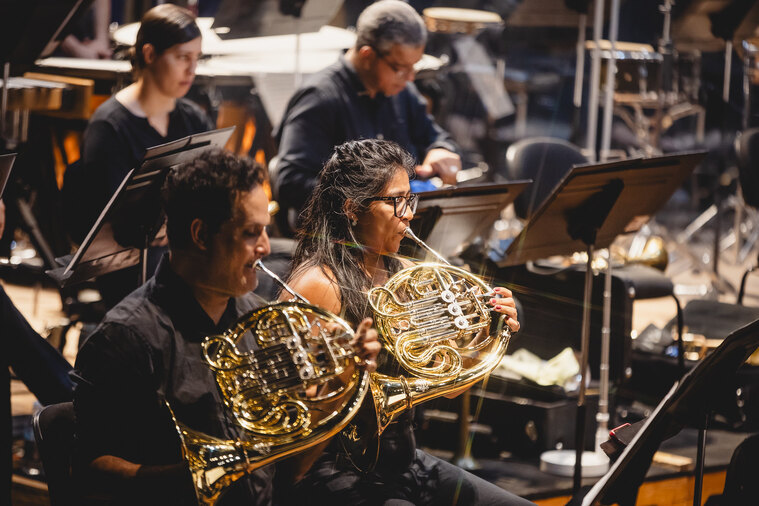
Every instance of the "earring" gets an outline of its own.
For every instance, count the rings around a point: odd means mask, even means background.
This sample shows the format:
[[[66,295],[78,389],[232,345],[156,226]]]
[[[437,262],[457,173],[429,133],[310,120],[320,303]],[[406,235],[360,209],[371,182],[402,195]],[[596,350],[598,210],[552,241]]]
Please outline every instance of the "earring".
[[[353,219],[351,221],[352,226],[356,226],[358,222],[357,219],[358,218],[353,217]]]

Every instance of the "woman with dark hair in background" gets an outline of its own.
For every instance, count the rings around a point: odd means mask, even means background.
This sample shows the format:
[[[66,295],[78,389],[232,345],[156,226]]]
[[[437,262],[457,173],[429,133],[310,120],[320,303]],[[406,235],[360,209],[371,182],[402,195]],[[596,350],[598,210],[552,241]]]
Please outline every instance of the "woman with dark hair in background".
[[[139,162],[148,148],[211,129],[213,125],[203,111],[193,103],[183,98],[193,84],[197,62],[201,54],[201,33],[191,12],[172,4],[162,4],[151,9],[143,16],[132,52],[132,64],[136,81],[118,92],[99,107],[91,118],[84,134],[81,165],[67,172],[64,194],[68,193],[69,229],[74,240],[81,241],[123,179]],[[99,285],[106,304],[112,306],[136,287],[137,274],[128,270],[108,276],[106,281],[101,278]],[[148,274],[152,274],[160,254],[152,254],[154,262],[150,262]]]
[[[366,294],[370,288],[384,285],[393,274],[411,263],[396,256],[402,239],[416,208],[417,196],[410,192],[409,178],[414,175],[415,163],[411,155],[392,142],[374,140],[349,141],[336,147],[332,156],[325,164],[314,192],[302,215],[303,221],[289,284],[312,303],[345,317],[350,323],[355,324],[371,314]],[[292,490],[286,502],[294,504],[452,504],[532,504],[455,466],[416,449],[411,412],[407,411],[387,428],[380,439],[379,461],[372,472],[362,472],[353,467],[351,457],[335,439]],[[489,303],[495,311],[506,315],[506,323],[515,332],[519,327],[515,303],[508,288],[496,287]],[[377,366],[380,373],[397,376],[399,365],[389,356]]]

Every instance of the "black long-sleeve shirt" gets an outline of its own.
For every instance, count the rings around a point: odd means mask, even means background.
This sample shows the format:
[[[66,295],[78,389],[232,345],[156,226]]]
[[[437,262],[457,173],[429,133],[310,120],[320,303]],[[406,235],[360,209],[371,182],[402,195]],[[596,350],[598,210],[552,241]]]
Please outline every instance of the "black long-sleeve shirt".
[[[177,419],[192,429],[226,440],[245,438],[227,417],[213,374],[204,361],[201,343],[206,336],[220,334],[232,326],[240,316],[257,306],[253,295],[231,299],[218,324],[214,324],[193,296],[190,287],[170,269],[168,257],[164,256],[155,276],[111,310],[80,350],[76,361],[74,403],[76,418],[76,464],[82,467],[101,455],[113,455],[138,464],[167,465],[182,462],[178,435],[164,402],[168,401]],[[264,467],[234,484],[219,504],[268,504],[271,500],[273,467]],[[194,494],[184,495],[177,490],[157,491],[150,497],[140,497],[140,504],[194,504]],[[135,497],[124,497],[125,504],[134,504]]]
[[[392,140],[408,151],[421,163],[429,150],[440,147],[456,153],[458,148],[448,133],[436,124],[426,109],[426,101],[411,82],[399,94],[388,97],[379,92],[374,98],[370,97],[351,63],[344,56],[339,61],[314,75],[291,98],[277,134],[279,145],[279,160],[277,168],[278,203],[284,208],[293,208],[300,212],[315,187],[320,170],[335,146],[351,140],[374,138]]]

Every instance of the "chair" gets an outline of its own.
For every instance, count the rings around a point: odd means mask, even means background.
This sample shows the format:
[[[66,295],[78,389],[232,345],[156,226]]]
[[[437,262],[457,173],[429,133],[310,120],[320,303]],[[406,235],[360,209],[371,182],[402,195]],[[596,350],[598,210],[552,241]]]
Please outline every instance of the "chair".
[[[743,199],[746,205],[751,208],[752,214],[756,214],[755,211],[759,206],[759,128],[752,128],[744,131],[736,140],[736,154],[739,173],[739,178]],[[748,275],[759,267],[759,265],[754,265],[747,270],[742,277],[737,302],[738,304],[742,304],[743,297],[745,293],[745,287]],[[759,224],[755,221],[755,227],[759,228]]]
[[[71,460],[74,444],[74,410],[72,401],[46,406],[33,417],[33,430],[47,479],[50,501],[52,506],[65,506],[78,503],[71,475]]]
[[[531,215],[550,194],[553,189],[566,174],[573,165],[588,163],[587,158],[581,153],[580,148],[564,140],[547,137],[535,137],[521,140],[511,145],[506,152],[506,175],[509,180],[530,179],[534,181],[514,202],[515,213],[519,218],[526,219]]]

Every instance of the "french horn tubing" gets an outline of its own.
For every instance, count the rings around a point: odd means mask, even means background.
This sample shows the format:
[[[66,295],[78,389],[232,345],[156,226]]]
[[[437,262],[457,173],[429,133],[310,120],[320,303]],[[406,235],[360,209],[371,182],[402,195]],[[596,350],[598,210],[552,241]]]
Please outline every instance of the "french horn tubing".
[[[376,416],[375,444],[379,444],[378,437],[398,415],[420,403],[470,386],[481,380],[497,366],[505,354],[511,334],[504,314],[493,319],[487,302],[493,295],[492,289],[480,278],[451,264],[407,228],[404,234],[436,258],[436,263],[425,262],[404,269],[392,276],[384,286],[372,288],[367,294],[373,313],[374,321],[384,348],[391,353],[404,370],[398,377],[372,372],[370,385]],[[355,422],[342,432],[342,438],[356,465],[355,450],[370,460],[377,457],[375,449],[367,448],[370,439]]]
[[[259,260],[255,267],[271,275],[275,281],[294,296],[293,301],[274,303],[252,311],[241,317],[234,326],[221,335],[206,337],[202,344],[205,363],[213,373],[230,420],[240,435],[240,439],[225,440],[195,431],[174,417],[174,421],[181,440],[184,459],[189,466],[196,494],[200,504],[214,505],[229,485],[258,468],[307,449],[337,434],[357,412],[369,387],[369,374],[356,367],[358,358],[353,347],[354,332],[343,319],[311,304],[265,267]],[[252,337],[259,349],[247,350],[241,348],[243,337]]]

